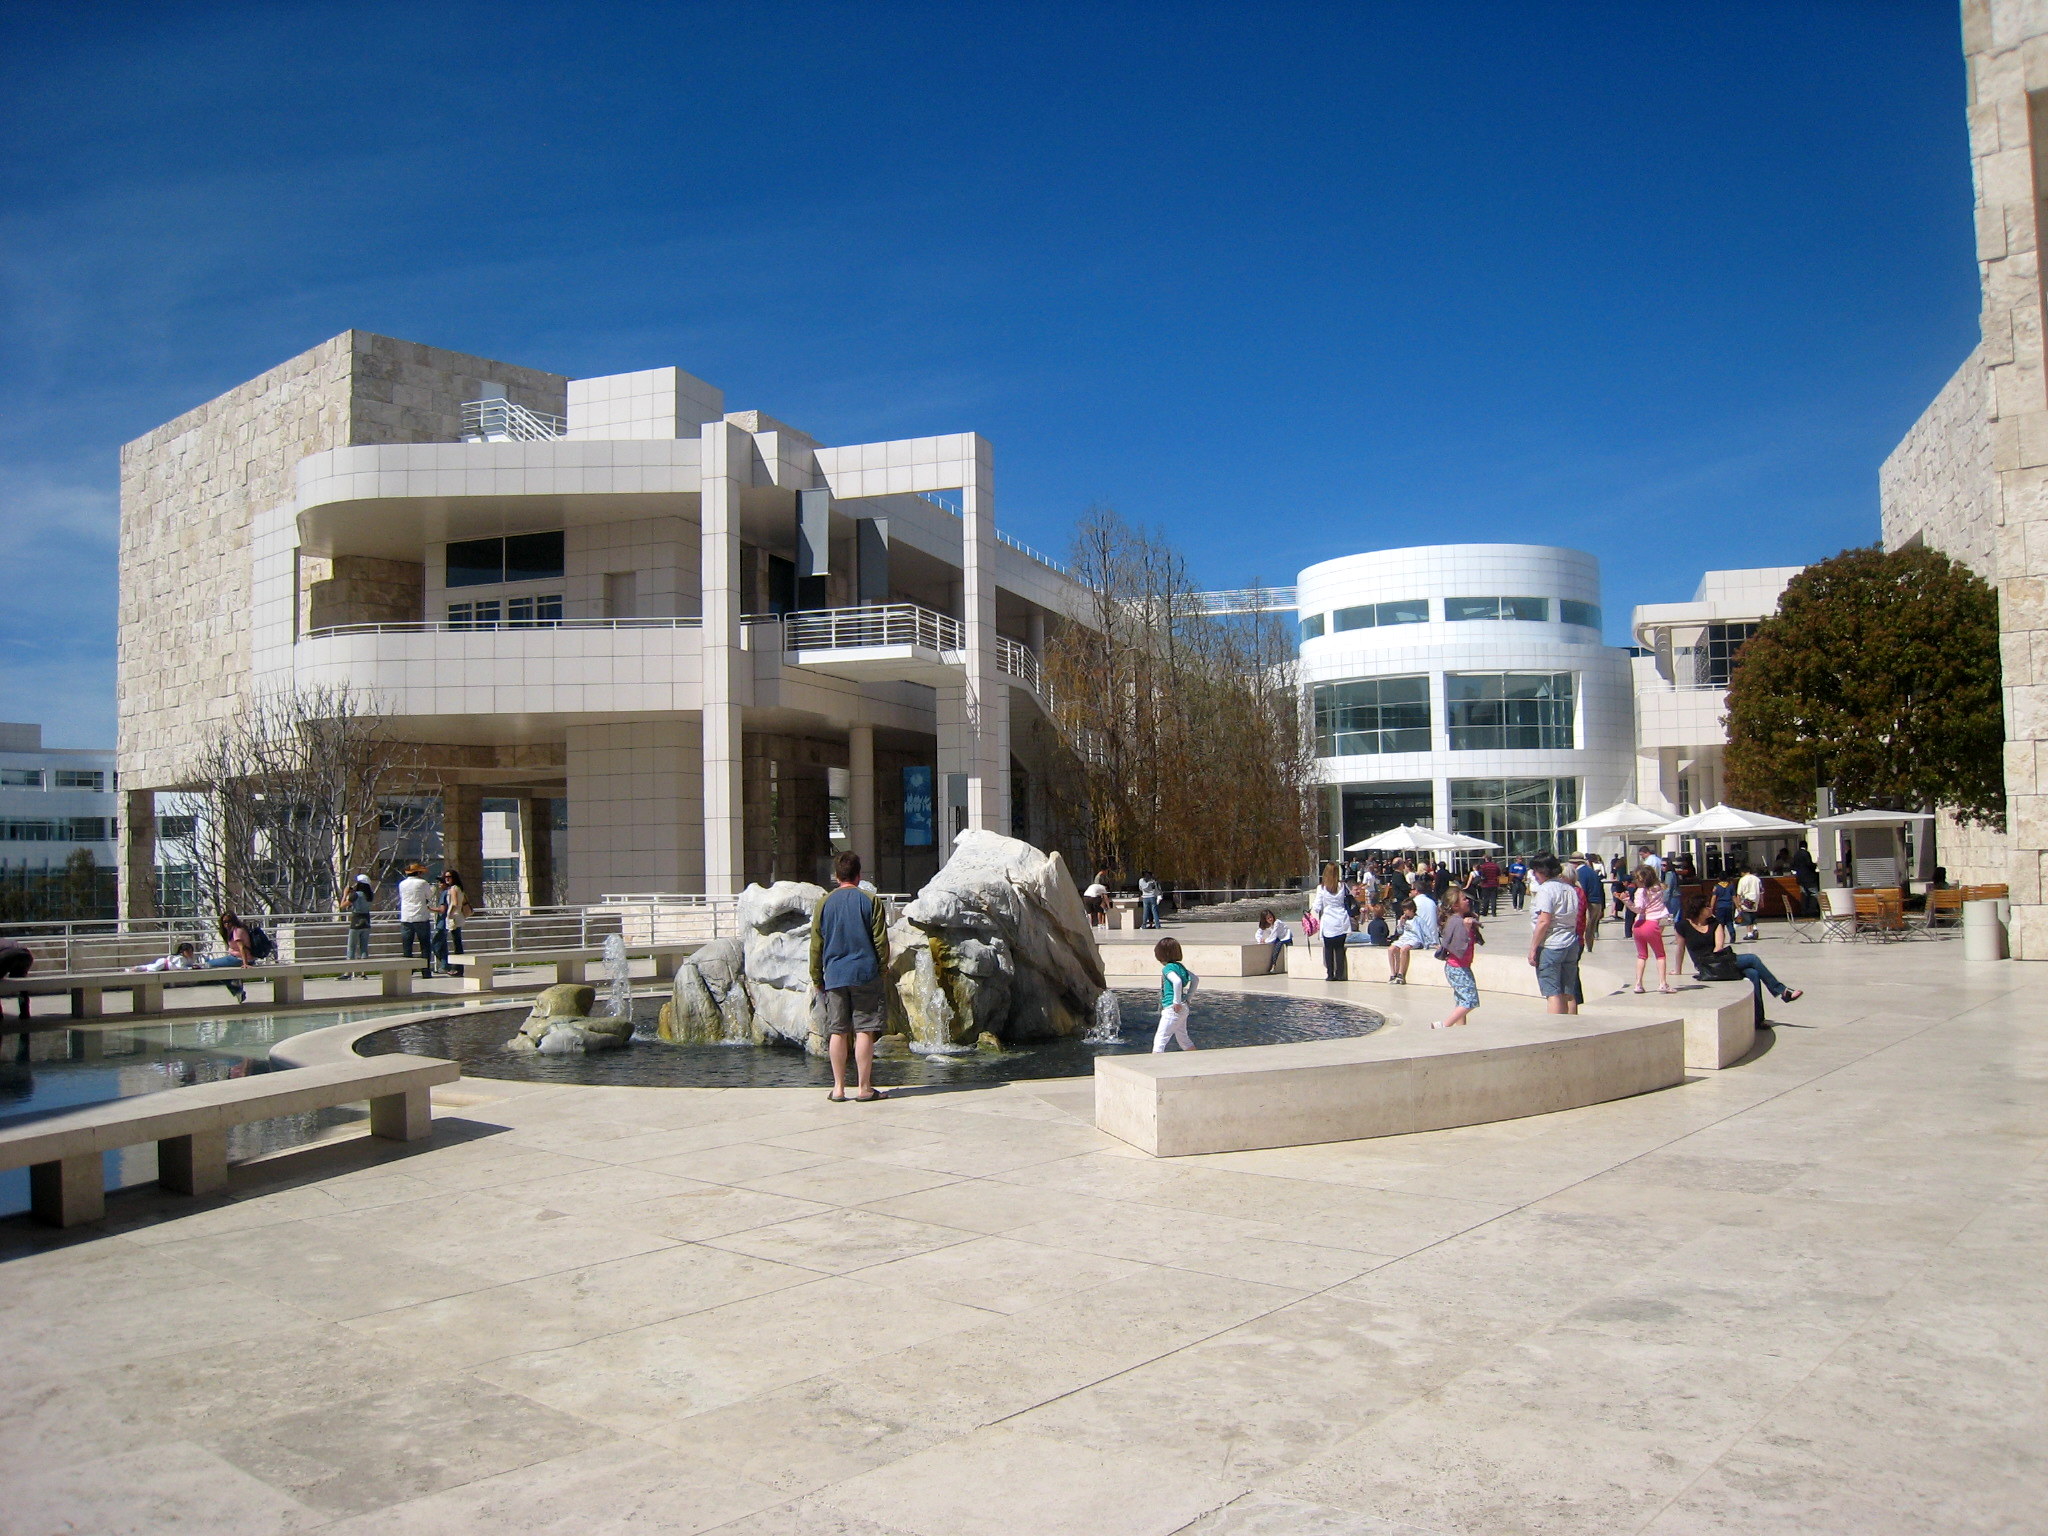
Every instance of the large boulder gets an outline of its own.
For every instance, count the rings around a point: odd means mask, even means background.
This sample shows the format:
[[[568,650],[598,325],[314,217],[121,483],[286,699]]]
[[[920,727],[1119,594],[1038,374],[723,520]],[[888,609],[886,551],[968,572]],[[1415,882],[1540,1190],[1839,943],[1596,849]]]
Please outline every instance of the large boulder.
[[[536,997],[528,1016],[506,1046],[513,1051],[536,1051],[548,1055],[620,1049],[630,1042],[634,1025],[631,1016],[592,1016],[596,993],[590,985],[560,984],[546,988]]]
[[[678,967],[670,1002],[663,1008],[657,1037],[671,1043],[714,1043],[757,1039],[754,1012],[744,977],[744,942],[738,937],[724,937],[707,943]]]
[[[951,859],[904,910],[891,932],[891,975],[898,1004],[915,1040],[932,1045],[975,1045],[985,1033],[1006,1042],[1084,1033],[1092,1026],[1106,980],[1082,899],[1059,854],[1046,854],[1026,843],[986,831],[968,831],[957,839]]]
[[[763,1041],[785,1041],[814,1052],[822,1050],[824,1031],[822,1005],[810,982],[809,953],[812,914],[826,893],[820,886],[803,882],[779,881],[767,887],[749,885],[737,901],[745,982],[753,1017],[753,1038]]]

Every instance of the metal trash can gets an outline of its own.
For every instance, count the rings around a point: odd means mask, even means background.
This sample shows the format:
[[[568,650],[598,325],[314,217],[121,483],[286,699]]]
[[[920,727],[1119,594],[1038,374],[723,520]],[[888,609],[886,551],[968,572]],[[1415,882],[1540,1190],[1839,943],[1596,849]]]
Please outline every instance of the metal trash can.
[[[2008,956],[2006,924],[2001,920],[2000,903],[1995,899],[1970,900],[1962,905],[1964,960],[1975,961],[2003,960]]]

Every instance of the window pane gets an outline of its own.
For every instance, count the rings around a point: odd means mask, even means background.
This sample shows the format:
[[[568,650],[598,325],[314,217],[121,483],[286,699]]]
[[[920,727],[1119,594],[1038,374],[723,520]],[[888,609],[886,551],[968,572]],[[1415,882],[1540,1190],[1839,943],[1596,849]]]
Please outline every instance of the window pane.
[[[1328,757],[1428,751],[1431,747],[1431,724],[1427,677],[1411,676],[1318,685],[1312,691],[1319,756]]]
[[[559,622],[562,617],[562,598],[560,594],[542,596],[535,599],[537,619],[543,622]]]
[[[1376,622],[1382,626],[1396,624],[1427,622],[1429,617],[1427,599],[1419,599],[1378,603],[1376,607]]]
[[[560,531],[508,537],[504,541],[506,582],[543,579],[561,579],[564,574],[564,534]]]
[[[1336,610],[1333,616],[1334,628],[1337,632],[1373,627],[1375,622],[1373,606],[1368,605]]]
[[[1597,629],[1601,628],[1602,620],[1601,611],[1597,605],[1576,600],[1560,599],[1560,622]]]
[[[1447,723],[1450,747],[1454,750],[1503,750],[1570,749],[1575,746],[1573,674],[1567,673],[1446,674]]]
[[[1549,599],[1537,597],[1513,597],[1501,599],[1504,618],[1520,621],[1547,622],[1549,615]]]
[[[506,607],[508,623],[515,625],[531,625],[534,615],[534,600],[530,597],[509,599]]]
[[[504,539],[491,538],[450,543],[447,547],[447,564],[446,586],[451,587],[496,584],[504,580]]]
[[[1558,833],[1558,827],[1578,816],[1578,783],[1577,779],[1513,779],[1455,780],[1450,782],[1453,830],[1501,844],[1507,854],[1529,855],[1541,851],[1567,851],[1571,835]]]
[[[1761,623],[1718,623],[1707,626],[1704,649],[1703,666],[1698,681],[1701,686],[1726,687],[1730,681],[1735,664],[1743,646],[1761,627]]]
[[[1501,618],[1499,598],[1445,598],[1445,621],[1490,620]]]
[[[1325,634],[1325,617],[1319,614],[1306,617],[1300,620],[1300,634],[1303,641],[1321,637]]]
[[[42,787],[42,770],[33,769],[9,768],[0,770],[0,786],[38,788]]]
[[[104,787],[104,773],[97,771],[71,770],[57,769],[55,773],[55,788],[83,789],[101,792]]]

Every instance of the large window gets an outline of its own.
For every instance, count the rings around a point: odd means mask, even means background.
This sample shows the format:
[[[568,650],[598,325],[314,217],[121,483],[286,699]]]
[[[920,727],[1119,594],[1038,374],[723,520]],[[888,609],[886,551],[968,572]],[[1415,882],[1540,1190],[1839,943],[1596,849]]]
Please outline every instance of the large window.
[[[446,550],[446,585],[451,588],[533,580],[560,580],[564,574],[564,534],[560,531],[448,543]]]
[[[1325,632],[1325,615],[1315,614],[1300,619],[1300,636],[1303,641],[1322,637]]]
[[[1575,746],[1573,673],[1446,673],[1445,680],[1449,747],[1454,750],[1512,750],[1570,748]]]
[[[1431,747],[1431,719],[1427,676],[1406,676],[1317,685],[1312,692],[1319,756],[1330,757],[1428,751]]]
[[[1506,853],[1526,856],[1541,851],[1567,851],[1573,837],[1565,833],[1561,844],[1558,827],[1579,818],[1579,790],[1576,778],[1544,779],[1452,779],[1450,787],[1453,830],[1501,844]]]
[[[1340,828],[1339,849],[1401,825],[1434,826],[1435,814],[1432,783],[1425,781],[1397,781],[1344,785],[1340,791]]]
[[[1599,629],[1602,625],[1602,616],[1600,608],[1594,604],[1576,600],[1559,599],[1559,617],[1561,623]]]
[[[1698,676],[1698,686],[1725,687],[1730,683],[1733,668],[1742,647],[1762,627],[1759,622],[1711,623],[1706,629],[1701,660],[1704,668]]]
[[[1428,599],[1412,599],[1369,604],[1336,610],[1333,615],[1334,629],[1339,632],[1359,629],[1428,622]]]
[[[1444,599],[1446,621],[1489,620],[1509,620],[1543,622],[1549,619],[1549,599],[1540,597],[1466,597]]]
[[[80,789],[103,792],[106,788],[105,775],[103,771],[58,769],[54,771],[54,787],[58,789]]]
[[[42,788],[43,783],[42,771],[38,769],[9,768],[0,768],[0,787]]]
[[[562,597],[558,594],[540,596],[482,600],[449,604],[448,617],[451,627],[459,629],[481,629],[549,627],[559,624],[562,618]]]
[[[109,818],[80,817],[48,819],[0,819],[0,841],[106,842],[110,840]]]

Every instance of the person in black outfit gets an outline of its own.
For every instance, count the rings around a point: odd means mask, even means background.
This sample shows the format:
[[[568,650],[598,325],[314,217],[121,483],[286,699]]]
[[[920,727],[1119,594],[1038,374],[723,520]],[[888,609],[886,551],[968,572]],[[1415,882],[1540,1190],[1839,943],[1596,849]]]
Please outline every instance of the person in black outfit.
[[[0,979],[20,979],[27,976],[34,962],[33,951],[13,940],[0,940]],[[30,998],[25,992],[17,996],[19,1016],[24,1019],[30,1017]]]

